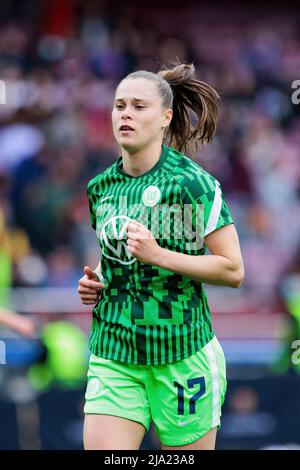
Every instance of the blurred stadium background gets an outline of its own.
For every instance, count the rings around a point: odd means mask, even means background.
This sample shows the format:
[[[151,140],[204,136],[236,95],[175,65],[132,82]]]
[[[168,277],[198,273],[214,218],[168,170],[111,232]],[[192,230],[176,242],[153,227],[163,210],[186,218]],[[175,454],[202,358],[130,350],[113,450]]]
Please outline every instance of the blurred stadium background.
[[[243,286],[237,290],[207,287],[214,327],[225,352],[228,368],[228,392],[216,448],[225,449],[300,448],[300,360],[295,341],[300,339],[300,105],[292,102],[292,83],[300,78],[300,12],[286,1],[281,7],[250,4],[183,1],[131,2],[91,0],[0,0],[0,72],[1,88],[0,127],[0,308],[8,308],[35,321],[36,332],[33,338],[22,337],[12,330],[0,328],[0,449],[81,449],[85,376],[88,358],[87,342],[91,319],[90,309],[80,304],[76,290],[84,265],[97,266],[98,250],[94,232],[90,226],[85,188],[88,180],[113,162],[119,154],[111,133],[110,115],[114,89],[123,76],[136,69],[158,70],[162,63],[172,60],[193,61],[199,77],[214,86],[221,96],[218,132],[213,144],[199,152],[196,161],[220,180],[237,226],[244,256],[246,275]],[[158,443],[152,428],[143,441],[144,449],[158,449]]]

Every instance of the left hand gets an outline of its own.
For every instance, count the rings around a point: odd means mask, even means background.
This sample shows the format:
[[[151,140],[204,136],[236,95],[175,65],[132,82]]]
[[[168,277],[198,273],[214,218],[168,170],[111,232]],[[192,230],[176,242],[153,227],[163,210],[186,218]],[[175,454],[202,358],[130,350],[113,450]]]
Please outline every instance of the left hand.
[[[140,223],[134,220],[132,220],[127,227],[127,249],[137,260],[142,262],[146,264],[155,265],[157,264],[157,261],[160,257],[162,253],[163,248],[160,247],[153,236],[150,230]]]

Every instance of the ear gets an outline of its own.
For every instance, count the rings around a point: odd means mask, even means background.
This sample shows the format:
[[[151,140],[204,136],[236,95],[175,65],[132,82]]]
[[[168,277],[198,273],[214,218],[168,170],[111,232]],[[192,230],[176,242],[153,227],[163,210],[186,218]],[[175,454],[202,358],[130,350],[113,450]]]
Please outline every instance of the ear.
[[[162,123],[162,127],[165,128],[169,126],[171,122],[173,115],[173,110],[169,108],[164,111],[163,121]]]

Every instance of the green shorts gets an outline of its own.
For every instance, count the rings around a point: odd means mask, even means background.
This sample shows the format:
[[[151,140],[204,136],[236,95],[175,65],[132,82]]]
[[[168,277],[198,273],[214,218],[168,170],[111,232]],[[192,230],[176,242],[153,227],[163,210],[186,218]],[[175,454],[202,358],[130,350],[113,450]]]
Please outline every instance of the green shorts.
[[[187,358],[171,364],[153,366],[128,364],[101,358],[91,355],[89,365],[85,407],[83,411],[87,414],[103,414],[112,415],[132,420],[141,423],[147,431],[153,419],[157,434],[162,444],[168,446],[187,445],[199,439],[212,429],[220,426],[221,407],[224,401],[226,390],[226,367],[223,351],[215,335],[212,340],[199,351]]]

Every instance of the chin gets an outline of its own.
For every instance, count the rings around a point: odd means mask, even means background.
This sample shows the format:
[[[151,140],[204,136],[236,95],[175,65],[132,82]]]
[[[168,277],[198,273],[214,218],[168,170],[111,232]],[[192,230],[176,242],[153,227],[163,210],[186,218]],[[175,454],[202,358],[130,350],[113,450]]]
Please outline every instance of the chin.
[[[119,140],[119,145],[125,150],[129,152],[134,152],[140,149],[141,147],[141,146],[133,142],[132,143],[126,142],[121,140],[120,142]]]

